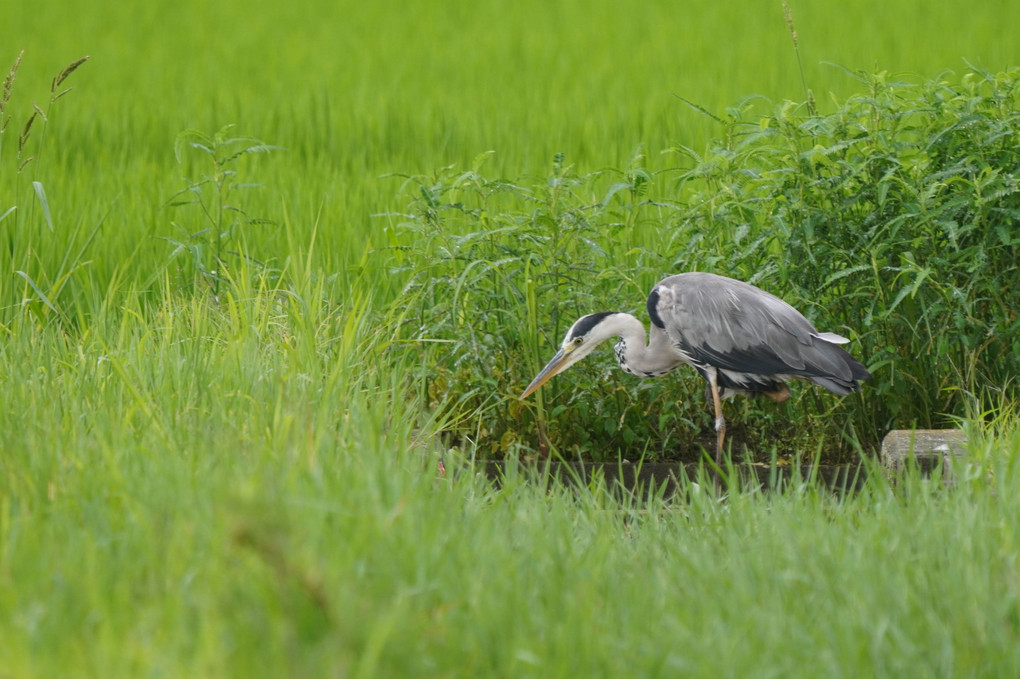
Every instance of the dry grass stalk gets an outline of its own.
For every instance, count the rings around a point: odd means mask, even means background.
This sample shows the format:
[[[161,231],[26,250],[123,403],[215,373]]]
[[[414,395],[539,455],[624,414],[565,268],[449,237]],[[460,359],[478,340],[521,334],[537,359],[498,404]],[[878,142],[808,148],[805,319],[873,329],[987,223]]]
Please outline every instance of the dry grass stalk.
[[[805,91],[806,99],[808,110],[812,115],[816,113],[816,106],[813,91],[808,87],[799,51],[799,45],[798,34],[794,22],[791,9],[787,0],[783,0],[782,5],[785,21],[791,36],[798,67],[803,87]]]
[[[798,47],[798,37],[792,17],[792,12],[787,1],[783,0],[782,4],[785,20],[792,37],[792,39],[795,49]]]

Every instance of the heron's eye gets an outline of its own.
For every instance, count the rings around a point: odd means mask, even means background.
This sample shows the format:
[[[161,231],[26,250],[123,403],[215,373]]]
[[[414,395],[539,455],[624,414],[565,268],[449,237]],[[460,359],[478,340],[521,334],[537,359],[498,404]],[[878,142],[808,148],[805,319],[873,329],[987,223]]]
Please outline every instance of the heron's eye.
[[[577,346],[583,343],[583,337],[575,337],[572,343],[576,346]]]

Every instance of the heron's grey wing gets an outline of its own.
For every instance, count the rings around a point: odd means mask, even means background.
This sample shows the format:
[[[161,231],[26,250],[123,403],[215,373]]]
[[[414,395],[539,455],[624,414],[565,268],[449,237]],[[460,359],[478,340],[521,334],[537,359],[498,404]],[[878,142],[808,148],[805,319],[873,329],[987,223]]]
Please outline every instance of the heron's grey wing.
[[[784,301],[749,284],[710,274],[690,273],[669,277],[658,284],[649,299],[649,312],[654,302],[657,320],[679,349],[696,362],[726,370],[764,375],[784,374],[833,378],[842,382],[852,382],[855,374],[845,359],[854,359],[822,336],[805,317]]]

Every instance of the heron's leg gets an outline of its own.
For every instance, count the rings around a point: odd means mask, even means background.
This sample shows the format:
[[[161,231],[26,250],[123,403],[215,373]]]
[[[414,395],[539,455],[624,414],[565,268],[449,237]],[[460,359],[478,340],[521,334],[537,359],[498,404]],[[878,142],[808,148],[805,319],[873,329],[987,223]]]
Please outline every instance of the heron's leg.
[[[718,387],[717,373],[716,369],[712,368],[707,371],[707,373],[715,414],[715,427],[717,434],[717,440],[716,463],[721,469],[721,463],[726,426]]]

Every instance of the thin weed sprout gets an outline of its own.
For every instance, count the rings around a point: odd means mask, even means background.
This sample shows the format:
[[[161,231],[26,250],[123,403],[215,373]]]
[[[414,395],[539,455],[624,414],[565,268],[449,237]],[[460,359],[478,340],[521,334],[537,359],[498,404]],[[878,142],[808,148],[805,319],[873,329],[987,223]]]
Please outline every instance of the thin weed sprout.
[[[172,226],[183,235],[179,237],[164,237],[173,247],[168,259],[172,261],[180,256],[188,256],[191,264],[198,276],[207,281],[214,297],[219,295],[221,286],[226,279],[223,269],[228,265],[224,256],[230,255],[248,260],[259,265],[263,264],[241,249],[227,250],[229,245],[237,241],[243,227],[262,224],[275,224],[273,220],[251,217],[234,198],[235,193],[262,186],[259,184],[239,181],[236,166],[240,159],[255,154],[263,154],[283,149],[252,138],[233,136],[233,125],[227,125],[212,135],[193,129],[185,130],[177,136],[174,147],[175,159],[183,166],[186,149],[196,150],[207,160],[210,171],[193,180],[186,180],[187,185],[171,197],[165,205],[170,208],[193,206],[198,212],[197,223],[203,227],[196,230],[194,223],[172,222]]]

